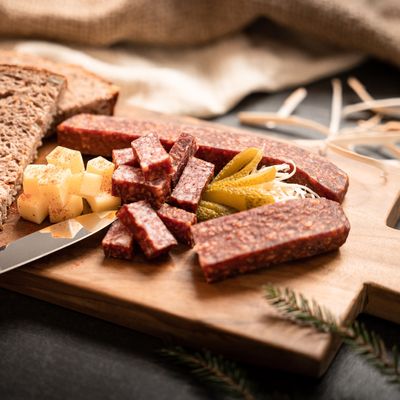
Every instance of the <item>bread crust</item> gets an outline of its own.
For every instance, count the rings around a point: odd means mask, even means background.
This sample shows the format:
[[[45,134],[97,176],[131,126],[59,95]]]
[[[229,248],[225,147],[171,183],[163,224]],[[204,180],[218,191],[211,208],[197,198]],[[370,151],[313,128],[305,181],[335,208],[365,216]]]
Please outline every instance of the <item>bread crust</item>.
[[[41,140],[52,125],[56,114],[58,101],[66,86],[66,80],[62,75],[56,74],[43,69],[2,64],[0,68],[0,229],[6,218],[9,207],[15,199],[21,185],[23,172],[26,166],[33,161],[37,153],[37,149],[41,144]]]
[[[65,76],[68,84],[68,90],[64,91],[59,101],[58,110],[51,127],[46,136],[54,133],[56,125],[68,118],[76,114],[83,113],[107,115],[113,115],[115,106],[119,95],[119,88],[115,85],[103,78],[77,65],[71,64],[59,63],[37,56],[6,50],[0,51],[0,64],[12,64],[25,66],[38,67]]]

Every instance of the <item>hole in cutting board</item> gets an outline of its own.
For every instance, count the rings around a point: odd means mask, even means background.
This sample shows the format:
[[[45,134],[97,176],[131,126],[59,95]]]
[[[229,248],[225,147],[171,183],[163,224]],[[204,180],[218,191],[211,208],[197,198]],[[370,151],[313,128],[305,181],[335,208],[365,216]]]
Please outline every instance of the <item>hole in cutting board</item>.
[[[362,155],[373,158],[383,160],[395,160],[397,159],[396,155],[392,153],[389,149],[384,146],[376,145],[377,146],[367,145],[357,145],[353,147],[354,151]],[[400,196],[395,202],[392,208],[386,221],[386,225],[392,228],[400,230]],[[400,148],[399,143],[396,143],[395,146]]]
[[[386,221],[386,225],[392,228],[400,230],[400,196],[399,196],[393,206],[390,212]]]

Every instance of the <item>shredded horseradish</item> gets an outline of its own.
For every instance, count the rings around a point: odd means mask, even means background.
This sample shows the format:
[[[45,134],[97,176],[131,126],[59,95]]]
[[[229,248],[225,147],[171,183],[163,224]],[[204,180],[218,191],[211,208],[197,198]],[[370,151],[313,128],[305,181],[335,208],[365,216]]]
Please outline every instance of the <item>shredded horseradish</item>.
[[[290,160],[290,165],[285,163],[286,164],[275,165],[274,167],[276,170],[276,176],[274,180],[270,182],[270,186],[266,186],[265,193],[273,196],[276,203],[277,202],[291,199],[306,198],[319,198],[319,195],[306,186],[294,183],[283,182],[294,176],[296,172],[296,166],[294,162]]]

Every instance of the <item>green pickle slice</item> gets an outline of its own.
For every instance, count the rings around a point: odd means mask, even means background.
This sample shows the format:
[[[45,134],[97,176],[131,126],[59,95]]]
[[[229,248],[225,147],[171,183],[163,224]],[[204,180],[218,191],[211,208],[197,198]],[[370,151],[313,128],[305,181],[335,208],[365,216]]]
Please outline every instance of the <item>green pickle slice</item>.
[[[231,214],[237,212],[235,209],[219,204],[212,202],[202,200],[199,204],[197,211],[197,216],[198,220],[203,221],[209,219],[216,218]]]
[[[213,182],[217,182],[227,178],[234,179],[247,175],[254,170],[262,159],[262,151],[256,148],[249,148],[244,150],[235,156],[219,173],[214,179]]]
[[[202,195],[202,199],[197,210],[197,217],[199,221],[215,218],[230,214],[237,211],[242,211],[268,204],[276,202],[273,196],[266,191],[272,187],[277,171],[274,166],[262,168],[258,170],[257,168],[263,156],[263,151],[256,148],[248,148],[235,156],[220,172],[210,184]]]

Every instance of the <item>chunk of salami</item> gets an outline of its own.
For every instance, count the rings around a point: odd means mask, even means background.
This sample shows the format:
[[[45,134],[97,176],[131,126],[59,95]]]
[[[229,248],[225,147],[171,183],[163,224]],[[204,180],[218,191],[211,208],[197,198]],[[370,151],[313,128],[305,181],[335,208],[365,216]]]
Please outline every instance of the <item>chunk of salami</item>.
[[[263,165],[269,165],[295,162],[297,170],[291,181],[300,184],[304,184],[323,197],[342,202],[346,193],[349,182],[347,174],[327,159],[290,143],[265,137],[257,136],[246,131],[215,124],[200,124],[175,121],[159,118],[150,120],[135,116],[128,118],[81,114],[68,119],[58,126],[58,143],[63,146],[78,150],[86,154],[110,156],[112,149],[128,147],[131,141],[148,132],[156,132],[165,148],[170,149],[178,138],[179,132],[185,131],[195,137],[199,146],[196,157],[215,164],[216,172],[220,169],[241,151],[249,147],[264,149]]]
[[[172,166],[171,159],[169,155],[161,144],[157,134],[153,132],[151,132],[131,142],[131,144],[134,154],[139,161],[140,167],[146,180],[153,180],[170,175],[173,171]]]
[[[196,224],[197,220],[196,214],[186,211],[182,209],[171,206],[165,203],[157,212],[158,215],[163,222],[170,231],[175,237],[179,241],[192,247],[193,240],[190,227],[195,224]]]
[[[213,177],[214,171],[214,165],[210,163],[191,156],[176,186],[172,192],[169,202],[190,212],[196,212],[202,193]]]
[[[121,165],[138,166],[139,164],[137,159],[133,152],[133,150],[130,146],[130,148],[118,149],[114,149],[112,152],[112,160],[116,167],[116,168],[120,166]]]
[[[154,258],[162,254],[166,253],[177,244],[176,240],[166,227],[148,202],[143,201],[133,203],[122,206],[117,215],[118,217],[133,234],[147,258]]]
[[[171,181],[172,187],[175,187],[190,157],[194,156],[197,150],[198,150],[198,146],[195,137],[183,131],[179,136],[172,147],[169,153],[171,159],[174,172],[171,177]]]
[[[337,203],[323,198],[309,199],[290,200],[260,207],[197,224],[191,228],[195,244],[195,249],[199,256],[199,262],[207,282],[214,282],[238,274],[244,273],[274,264],[316,255],[337,249],[346,242],[350,226],[341,206]]]
[[[102,246],[104,253],[106,257],[111,257],[131,260],[133,258],[134,252],[134,240],[133,235],[130,230],[125,227],[121,221],[117,219],[117,220],[113,222],[106,235],[102,241]]]
[[[165,202],[170,193],[170,181],[169,177],[165,178],[161,178],[151,181],[146,181],[141,170],[142,169],[124,165],[120,165],[114,172],[112,178],[112,194],[121,198],[123,203],[127,203],[142,200],[146,200],[150,202],[154,208],[159,208]]]

